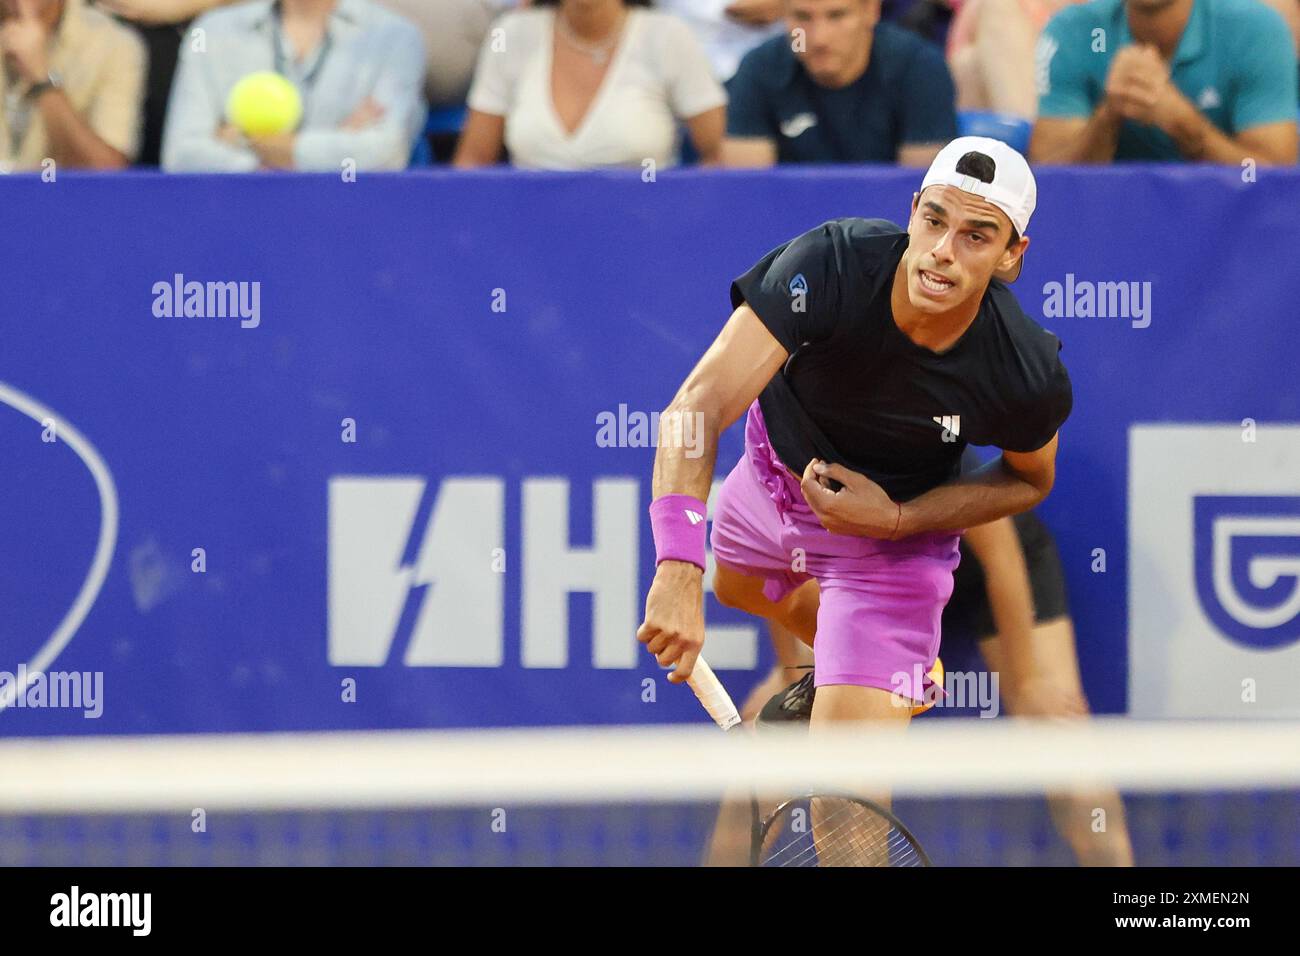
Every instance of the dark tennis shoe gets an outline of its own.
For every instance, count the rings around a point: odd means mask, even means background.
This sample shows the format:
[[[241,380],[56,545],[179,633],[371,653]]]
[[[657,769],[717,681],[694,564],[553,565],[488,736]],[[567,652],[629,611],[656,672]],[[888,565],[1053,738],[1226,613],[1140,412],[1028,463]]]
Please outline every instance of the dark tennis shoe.
[[[810,667],[804,677],[773,696],[761,710],[756,721],[757,725],[779,725],[800,722],[806,723],[810,720],[815,696],[814,672]]]

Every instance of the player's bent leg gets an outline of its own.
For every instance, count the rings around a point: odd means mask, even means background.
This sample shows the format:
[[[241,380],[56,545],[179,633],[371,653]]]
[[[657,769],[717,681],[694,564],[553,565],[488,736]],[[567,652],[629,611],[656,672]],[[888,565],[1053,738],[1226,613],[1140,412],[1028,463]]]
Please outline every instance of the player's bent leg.
[[[768,578],[743,572],[717,561],[712,591],[723,605],[738,609],[781,625],[807,644],[812,645],[816,630],[818,595],[816,581],[810,581],[795,589],[775,603],[763,592]]]
[[[872,734],[902,733],[910,722],[913,704],[924,699],[929,680],[926,676],[938,653],[942,607],[950,595],[957,548],[955,538],[949,548],[935,549],[934,554],[878,555],[848,566],[844,573],[819,573],[820,602],[815,650],[816,690],[809,724],[812,738],[849,728]],[[864,849],[842,848],[828,837],[837,825],[821,816],[814,807],[812,827],[822,865],[888,865],[888,849],[885,841],[864,841]],[[852,795],[863,796],[889,809],[892,796],[879,780],[864,780],[851,789]],[[833,851],[823,859],[821,846]]]
[[[1048,805],[1058,832],[1071,848],[1079,864],[1086,866],[1133,866],[1133,852],[1121,797],[1112,787],[1048,795]],[[1036,662],[1047,678],[1083,698],[1072,620],[1067,615],[1034,625],[1033,636]],[[997,636],[980,642],[981,653],[991,671],[1001,672],[1005,656]]]
[[[740,708],[740,715],[745,723],[751,723],[770,699],[805,675],[813,664],[813,654],[811,648],[800,640],[796,635],[782,624],[768,620],[769,633],[776,655],[776,661],[769,673],[747,696]]]
[[[810,733],[814,739],[821,733],[857,726],[872,734],[901,732],[909,725],[911,706],[900,706],[900,698],[891,691],[874,687],[832,684],[818,686],[810,722]],[[814,801],[811,812],[811,823],[820,866],[887,866],[889,859],[888,843],[883,840],[859,840],[847,842],[834,839],[831,833],[855,827],[853,821],[830,818],[823,804]],[[864,797],[888,809],[891,802],[890,793],[876,781],[865,780],[850,790],[851,795]],[[843,804],[839,804],[838,813],[845,812]]]
[[[809,727],[813,733],[832,728],[842,728],[845,723],[868,722],[885,730],[906,728],[911,716],[912,702],[901,698],[894,692],[885,688],[840,684],[818,686]]]

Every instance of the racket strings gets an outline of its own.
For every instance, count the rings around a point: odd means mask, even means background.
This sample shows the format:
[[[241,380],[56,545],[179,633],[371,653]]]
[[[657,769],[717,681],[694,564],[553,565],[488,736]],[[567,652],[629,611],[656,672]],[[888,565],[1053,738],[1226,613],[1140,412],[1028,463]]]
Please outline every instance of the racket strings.
[[[809,800],[807,808],[793,805],[784,811],[787,820],[778,827],[775,820],[770,831],[777,834],[774,844],[784,838],[789,841],[778,847],[768,846],[763,865],[772,866],[917,866],[923,864],[911,840],[900,832],[886,819],[867,806],[852,800],[823,798]],[[797,812],[806,812],[810,830],[792,835],[787,832]],[[828,805],[837,807],[827,812]]]
[[[878,832],[888,826],[871,826],[873,819],[878,825],[884,822],[859,805],[848,803],[838,809],[819,818],[810,805],[807,812],[812,831],[796,835],[792,841],[769,856],[769,863],[782,866],[807,866],[811,860],[823,855],[837,855],[833,852],[846,846],[862,851],[880,847]],[[855,808],[862,813],[854,813]]]

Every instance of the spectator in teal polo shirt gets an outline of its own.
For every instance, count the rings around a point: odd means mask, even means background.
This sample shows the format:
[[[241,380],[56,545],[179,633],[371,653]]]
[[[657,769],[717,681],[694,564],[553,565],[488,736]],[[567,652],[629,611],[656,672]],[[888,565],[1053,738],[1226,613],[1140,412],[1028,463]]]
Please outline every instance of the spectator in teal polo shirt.
[[[1060,11],[1046,26],[1035,53],[1040,114],[1031,139],[1030,159],[1042,163],[1097,163],[1134,160],[1191,161],[1237,164],[1249,159],[1261,164],[1294,164],[1297,160],[1297,58],[1288,28],[1278,13],[1256,0],[1097,0]]]

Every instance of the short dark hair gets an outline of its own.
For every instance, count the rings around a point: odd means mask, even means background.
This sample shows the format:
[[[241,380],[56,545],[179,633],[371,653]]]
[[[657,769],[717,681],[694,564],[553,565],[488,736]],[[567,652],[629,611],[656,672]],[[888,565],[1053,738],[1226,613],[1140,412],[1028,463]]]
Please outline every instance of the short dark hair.
[[[983,152],[972,151],[963,155],[955,165],[955,171],[960,174],[970,176],[982,182],[991,184],[994,179],[996,168],[995,160]],[[1016,228],[1012,223],[1011,234],[1007,249],[1016,244],[1021,239]]]
[[[993,159],[986,154],[976,151],[965,153],[957,162],[954,170],[960,174],[972,177],[982,182],[989,184],[993,183],[996,169],[996,165]]]

